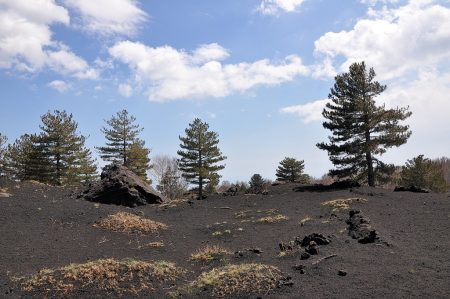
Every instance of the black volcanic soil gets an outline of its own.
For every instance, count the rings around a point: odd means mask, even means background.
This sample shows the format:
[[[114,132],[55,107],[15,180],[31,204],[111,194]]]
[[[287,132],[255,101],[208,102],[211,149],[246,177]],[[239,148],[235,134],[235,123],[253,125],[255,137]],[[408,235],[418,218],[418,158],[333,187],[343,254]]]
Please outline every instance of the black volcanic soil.
[[[263,298],[427,298],[449,298],[450,290],[450,199],[447,195],[400,192],[362,187],[349,190],[318,192],[294,192],[295,185],[272,186],[268,195],[212,196],[205,200],[164,208],[157,205],[148,205],[132,209],[119,206],[92,203],[70,196],[75,190],[25,183],[9,184],[10,197],[0,198],[0,298],[17,298],[31,296],[22,292],[13,278],[31,275],[43,268],[57,268],[73,263],[81,263],[102,258],[133,258],[145,260],[167,260],[187,269],[187,273],[171,290],[193,280],[202,272],[220,264],[202,265],[189,260],[190,254],[204,244],[219,245],[233,252],[250,248],[261,248],[262,254],[247,253],[242,257],[230,256],[228,263],[261,263],[276,266],[287,276],[292,277],[292,286],[282,286],[267,294],[259,294]],[[156,235],[144,235],[113,232],[93,227],[94,223],[118,211],[138,212],[148,218],[168,224],[171,228]],[[370,220],[370,225],[376,230],[380,239],[377,243],[361,244],[347,235],[348,210],[335,212],[320,204],[330,199],[362,197],[368,202],[354,202],[350,208],[360,209]],[[300,252],[279,257],[279,245],[315,232],[322,234],[332,240],[329,245],[319,247],[319,254],[307,260],[300,260]],[[277,223],[254,223],[251,217],[263,217],[269,209],[277,209],[276,213],[288,216],[289,220]],[[162,298],[165,294],[165,290],[140,294],[146,298]],[[166,246],[159,248],[145,248],[139,247],[153,241],[162,241]],[[90,292],[73,292],[73,297],[90,298]],[[304,275],[292,267],[299,264],[306,266]],[[313,218],[302,226],[299,221],[308,216]],[[331,255],[337,256],[315,263],[320,259]],[[346,276],[337,275],[339,270],[346,271]],[[213,234],[220,231],[222,235]]]

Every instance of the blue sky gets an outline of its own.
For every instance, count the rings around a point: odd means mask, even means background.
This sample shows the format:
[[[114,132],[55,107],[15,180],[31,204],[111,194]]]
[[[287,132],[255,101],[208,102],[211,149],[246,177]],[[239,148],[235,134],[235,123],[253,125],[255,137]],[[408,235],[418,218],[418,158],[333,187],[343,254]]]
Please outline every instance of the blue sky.
[[[400,164],[420,153],[432,158],[450,155],[450,1],[416,0],[270,0],[222,1],[200,0],[191,1],[61,0],[0,0],[0,132],[8,137],[10,142],[24,133],[37,133],[41,115],[50,110],[65,110],[73,114],[81,133],[89,136],[87,144],[91,148],[104,144],[104,139],[100,131],[104,121],[121,109],[127,109],[145,129],[141,136],[152,149],[152,156],[164,153],[175,157],[179,144],[178,138],[194,117],[200,117],[219,133],[221,150],[228,158],[222,174],[225,180],[248,180],[254,172],[273,180],[277,164],[286,156],[304,159],[307,173],[320,178],[331,167],[327,154],[316,148],[315,143],[326,140],[328,133],[322,127],[321,113],[336,74],[345,71],[352,62],[364,60],[377,71],[379,81],[388,85],[388,90],[377,100],[389,106],[409,106],[414,115],[407,121],[414,133],[406,145],[392,149],[385,155],[385,161]]]

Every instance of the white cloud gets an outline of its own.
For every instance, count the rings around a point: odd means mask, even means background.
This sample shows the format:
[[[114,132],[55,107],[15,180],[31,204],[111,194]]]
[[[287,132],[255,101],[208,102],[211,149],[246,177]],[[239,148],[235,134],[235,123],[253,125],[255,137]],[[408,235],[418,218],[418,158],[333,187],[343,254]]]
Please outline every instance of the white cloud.
[[[37,72],[47,67],[56,72],[66,75],[70,75],[79,78],[87,78],[91,79],[97,77],[95,70],[91,68],[83,59],[72,53],[68,47],[61,43],[52,39],[52,33],[50,26],[56,23],[61,23],[65,25],[69,25],[70,19],[68,12],[65,8],[56,4],[54,0],[38,0],[34,1],[18,0],[12,1],[0,0],[0,68],[11,69],[28,72]]]
[[[257,9],[257,10],[263,14],[268,15],[276,15],[280,13],[281,12],[293,12],[297,10],[305,0],[262,0],[260,4]]]
[[[123,96],[125,97],[129,97],[132,96],[133,92],[133,90],[131,86],[127,84],[119,84],[118,89],[119,93]]]
[[[341,71],[346,71],[352,62],[365,60],[367,64],[374,67],[380,79],[390,79],[404,75],[409,72],[436,66],[450,58],[450,8],[435,4],[429,0],[412,0],[408,5],[391,9],[384,8],[380,11],[370,10],[367,17],[359,20],[351,31],[327,32],[315,42],[315,52],[330,58],[344,57],[344,62],[340,67]]]
[[[137,6],[137,1],[129,0],[65,0],[64,2],[71,8],[73,8],[79,15],[78,26],[82,27],[84,30],[102,35],[113,35],[115,34],[127,36],[132,36],[136,34],[139,29],[146,21],[148,17],[146,13]]]
[[[294,55],[288,56],[282,61],[275,64],[266,59],[260,60],[250,63],[244,62],[236,64],[224,64],[220,61],[228,57],[228,51],[216,44],[204,45],[190,53],[167,46],[153,48],[137,42],[125,41],[117,43],[109,49],[110,55],[115,59],[128,65],[134,76],[141,86],[147,86],[149,99],[153,101],[165,101],[186,98],[224,97],[236,92],[244,92],[257,86],[266,85],[274,85],[293,80],[296,76],[309,74],[309,69],[304,65],[299,57]]]
[[[371,5],[369,6],[374,6],[380,3],[384,5],[389,4],[396,4],[400,1],[398,0],[360,0],[361,3]]]
[[[52,88],[62,93],[70,89],[71,87],[72,86],[68,83],[64,81],[60,80],[56,80],[49,82],[47,85]]]
[[[101,85],[97,85],[93,88],[97,91],[99,91],[103,90],[103,87]]]
[[[312,122],[323,121],[322,112],[326,104],[331,100],[327,99],[322,99],[324,100],[319,100],[307,103],[306,104],[294,105],[282,108],[280,110],[281,113],[290,114],[295,114],[302,118],[303,122],[307,124]]]

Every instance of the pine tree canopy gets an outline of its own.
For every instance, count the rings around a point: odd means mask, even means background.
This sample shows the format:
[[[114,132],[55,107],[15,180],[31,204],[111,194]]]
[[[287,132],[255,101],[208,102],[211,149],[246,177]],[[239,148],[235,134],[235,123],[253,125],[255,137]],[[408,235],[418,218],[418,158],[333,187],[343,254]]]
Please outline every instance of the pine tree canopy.
[[[149,157],[150,149],[145,147],[145,142],[137,137],[140,135],[138,134],[144,130],[137,124],[135,124],[136,118],[129,114],[127,110],[122,110],[111,117],[111,119],[106,121],[107,126],[102,128],[102,133],[104,134],[107,141],[106,146],[98,147],[96,149],[100,152],[100,156],[103,160],[111,162],[120,162],[145,180],[148,180],[147,176],[147,172],[150,168],[150,159]]]
[[[6,168],[5,161],[6,147],[7,137],[3,135],[0,132],[0,177],[6,175]]]
[[[222,170],[225,166],[225,165],[216,164],[226,159],[222,154],[218,147],[219,140],[217,132],[209,131],[209,125],[196,118],[185,131],[185,137],[179,137],[181,143],[180,145],[181,149],[177,152],[180,157],[179,162],[179,167],[183,172],[183,176],[191,183],[198,186],[199,193],[199,197],[201,200],[204,185],[208,185],[211,180],[219,179],[218,171]]]
[[[402,167],[401,177],[400,184],[407,187],[414,186],[421,188],[425,188],[437,192],[444,192],[448,191],[449,187],[447,183],[444,178],[442,169],[437,162],[431,161],[430,159],[424,158],[424,155],[420,155],[407,161],[405,166]]]
[[[407,108],[386,109],[385,105],[376,106],[375,98],[385,90],[386,86],[374,81],[376,74],[372,67],[367,71],[365,62],[351,64],[348,72],[336,76],[334,85],[328,97],[332,101],[327,104],[322,114],[326,120],[322,126],[332,132],[328,144],[324,142],[317,144],[318,148],[327,151],[330,159],[336,168],[328,173],[333,176],[367,182],[369,186],[374,186],[376,181],[380,182],[386,175],[390,175],[394,169],[393,165],[388,165],[379,160],[379,156],[385,153],[388,148],[397,147],[405,143],[411,134],[409,126],[400,124],[412,114]]]
[[[96,171],[96,167],[93,160],[90,155],[90,151],[85,148],[85,137],[77,132],[78,124],[73,120],[73,116],[64,111],[55,110],[54,113],[48,112],[41,117],[42,125],[39,126],[42,132],[36,140],[39,148],[42,150],[48,166],[45,170],[47,174],[49,183],[58,185],[73,184],[85,180],[81,177],[91,176],[95,176]]]
[[[292,182],[301,182],[303,178],[304,162],[303,160],[297,160],[294,158],[291,158],[287,157],[281,161],[276,171],[277,180],[279,181]]]

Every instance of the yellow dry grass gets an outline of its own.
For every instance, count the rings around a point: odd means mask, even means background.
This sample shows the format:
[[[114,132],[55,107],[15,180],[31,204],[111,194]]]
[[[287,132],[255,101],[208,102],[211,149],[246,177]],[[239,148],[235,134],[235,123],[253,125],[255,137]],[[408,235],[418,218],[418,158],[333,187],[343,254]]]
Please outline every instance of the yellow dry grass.
[[[209,262],[214,260],[218,260],[222,258],[227,255],[231,255],[233,253],[219,246],[215,245],[207,245],[199,249],[192,254],[191,255],[190,260],[202,262]]]
[[[248,296],[252,294],[266,294],[277,287],[279,280],[283,278],[280,270],[273,266],[261,264],[241,264],[239,265],[228,265],[223,267],[215,268],[207,272],[202,273],[198,278],[187,285],[174,294],[175,297],[183,297],[184,294],[196,294],[203,290],[210,290],[212,297],[230,297],[242,295]]]
[[[349,198],[345,199],[337,199],[323,202],[322,205],[325,206],[332,208],[333,213],[334,212],[342,210],[346,210],[349,209],[351,204],[355,202],[363,202],[361,203],[367,202],[367,199],[361,198]]]
[[[289,220],[290,219],[286,216],[281,214],[276,214],[278,215],[262,217],[256,220],[256,222],[261,223],[276,223]]]
[[[313,219],[309,216],[306,216],[306,217],[300,220],[299,223],[301,226],[304,226],[307,222],[312,220]]]
[[[130,233],[134,232],[141,233],[154,233],[160,230],[167,229],[168,227],[166,224],[149,219],[133,214],[125,212],[119,212],[109,216],[94,225],[95,227],[99,227],[105,229],[121,232],[125,232]]]
[[[184,269],[177,267],[174,263],[163,261],[149,262],[130,259],[123,260],[107,259],[103,259],[81,264],[72,264],[55,270],[49,269],[44,269],[40,271],[35,275],[22,281],[21,285],[24,292],[36,291],[53,295],[70,293],[75,290],[81,290],[87,288],[99,291],[113,292],[118,294],[131,293],[135,294],[147,290],[153,290],[157,284],[174,281],[179,277],[185,273]]]

